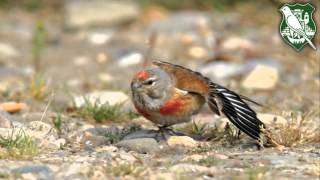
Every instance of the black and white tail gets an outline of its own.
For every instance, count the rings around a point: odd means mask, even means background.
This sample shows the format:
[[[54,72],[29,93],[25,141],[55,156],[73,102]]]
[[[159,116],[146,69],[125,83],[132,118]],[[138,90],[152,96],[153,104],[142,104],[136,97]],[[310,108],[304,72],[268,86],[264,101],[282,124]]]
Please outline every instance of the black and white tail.
[[[209,107],[215,112],[222,112],[235,126],[248,135],[256,140],[260,140],[260,134],[262,130],[265,126],[257,117],[256,113],[249,106],[244,100],[252,102],[255,102],[243,96],[241,96],[232,91],[217,84],[210,82],[210,89],[208,101]]]

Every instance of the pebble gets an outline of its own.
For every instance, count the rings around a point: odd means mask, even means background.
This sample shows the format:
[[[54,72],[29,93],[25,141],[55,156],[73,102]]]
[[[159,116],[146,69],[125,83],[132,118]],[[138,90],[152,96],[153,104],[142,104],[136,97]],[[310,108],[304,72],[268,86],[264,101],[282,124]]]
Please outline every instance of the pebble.
[[[120,67],[126,67],[136,65],[141,63],[143,59],[143,55],[141,53],[133,52],[135,53],[131,53],[124,56],[119,59],[119,63],[118,61]]]
[[[28,106],[24,103],[10,102],[4,102],[6,103],[1,103],[0,106],[0,110],[2,110],[10,113],[14,113],[27,109]]]
[[[96,32],[89,35],[89,42],[94,45],[101,45],[105,44],[111,39],[112,35],[111,31],[110,33],[104,33]]]
[[[208,53],[207,53],[206,49],[200,46],[193,46],[189,48],[189,55],[193,57],[194,58],[202,58],[206,57]]]
[[[226,50],[236,50],[240,49],[247,50],[252,50],[256,47],[255,46],[249,39],[247,39],[240,37],[230,37],[223,41],[221,47]]]
[[[97,103],[97,105],[105,104],[109,104],[111,106],[118,104],[124,103],[125,101],[129,100],[129,96],[124,93],[119,91],[101,91],[99,92],[94,92],[86,94],[83,96],[78,96],[74,98],[74,101],[75,107],[79,108],[80,107],[84,105],[85,105],[87,99],[91,104]]]
[[[12,45],[5,43],[0,42],[0,59],[3,58],[13,58],[18,56],[19,54],[18,52]]]
[[[179,146],[184,146],[190,148],[198,147],[196,146],[198,145],[197,141],[196,141],[190,137],[186,136],[171,136],[167,141],[168,145],[172,147]]]
[[[127,22],[136,18],[137,18],[140,13],[140,10],[136,3],[131,1],[125,1],[107,0],[103,1],[99,0],[92,0],[88,1],[65,1],[65,25],[69,28],[77,28],[93,26],[98,26],[107,25],[112,26]]]
[[[242,86],[249,89],[270,89],[274,88],[278,81],[279,77],[279,73],[277,69],[271,66],[263,65],[257,65],[244,79],[242,82]]]
[[[266,114],[258,113],[257,116],[261,121],[267,125],[284,125],[288,123],[288,121],[283,117],[278,115],[270,114]]]
[[[182,164],[178,164],[171,167],[170,168],[169,170],[172,172],[179,173],[199,173],[201,174],[216,173],[217,170],[213,167],[210,168],[203,166],[191,164],[187,164],[181,163]]]
[[[54,178],[53,174],[51,170],[48,166],[44,165],[27,165],[29,166],[24,166],[17,168],[13,169],[12,172],[14,173],[18,173],[24,175],[23,177],[26,178],[36,179],[49,180],[54,179]]]
[[[100,64],[104,64],[108,62],[108,55],[105,53],[101,52],[99,53],[98,53],[96,57],[96,61]]]
[[[159,145],[156,141],[155,139],[151,138],[141,138],[137,139],[123,140],[117,143],[116,146],[124,148],[128,150],[137,151],[135,152],[144,153],[154,153],[159,151],[160,149]]]

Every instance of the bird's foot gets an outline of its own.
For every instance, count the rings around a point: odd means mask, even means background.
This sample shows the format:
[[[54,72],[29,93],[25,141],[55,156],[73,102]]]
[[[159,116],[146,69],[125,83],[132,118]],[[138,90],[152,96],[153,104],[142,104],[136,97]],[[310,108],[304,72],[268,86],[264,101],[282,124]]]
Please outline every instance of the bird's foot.
[[[158,142],[163,141],[167,141],[167,139],[171,136],[184,136],[184,134],[182,133],[176,132],[166,126],[162,126],[158,127],[159,129],[156,135],[155,134],[155,138]]]

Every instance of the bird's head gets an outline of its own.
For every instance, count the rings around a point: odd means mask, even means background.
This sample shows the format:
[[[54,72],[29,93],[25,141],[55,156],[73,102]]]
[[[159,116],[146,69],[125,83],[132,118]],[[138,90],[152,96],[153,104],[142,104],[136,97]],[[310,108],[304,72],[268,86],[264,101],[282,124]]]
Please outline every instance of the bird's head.
[[[285,5],[286,6],[281,7],[280,10],[284,15],[292,14],[291,13],[291,11],[289,7]]]
[[[173,85],[172,80],[169,74],[161,69],[157,68],[153,68],[151,69],[143,70],[138,72],[134,77],[131,84],[131,89],[134,100],[139,103],[143,105],[147,105],[151,106],[155,108],[154,106],[159,106],[168,96]]]

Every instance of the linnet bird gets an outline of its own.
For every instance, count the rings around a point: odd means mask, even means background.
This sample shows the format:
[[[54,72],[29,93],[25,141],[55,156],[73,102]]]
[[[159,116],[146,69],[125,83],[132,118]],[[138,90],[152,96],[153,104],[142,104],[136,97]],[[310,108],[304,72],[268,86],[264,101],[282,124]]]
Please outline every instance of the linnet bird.
[[[250,99],[213,82],[208,78],[199,73],[184,67],[166,62],[160,61],[156,61],[152,63],[155,67],[148,69],[139,71],[134,77],[131,84],[133,103],[138,112],[146,118],[158,126],[160,130],[176,124],[191,121],[191,116],[198,113],[205,103],[207,103],[212,111],[219,115],[223,114],[238,128],[247,135],[256,140],[260,140],[262,133],[263,135],[262,129],[265,128],[265,124],[259,120],[256,113],[247,103],[248,102],[256,103]]]

